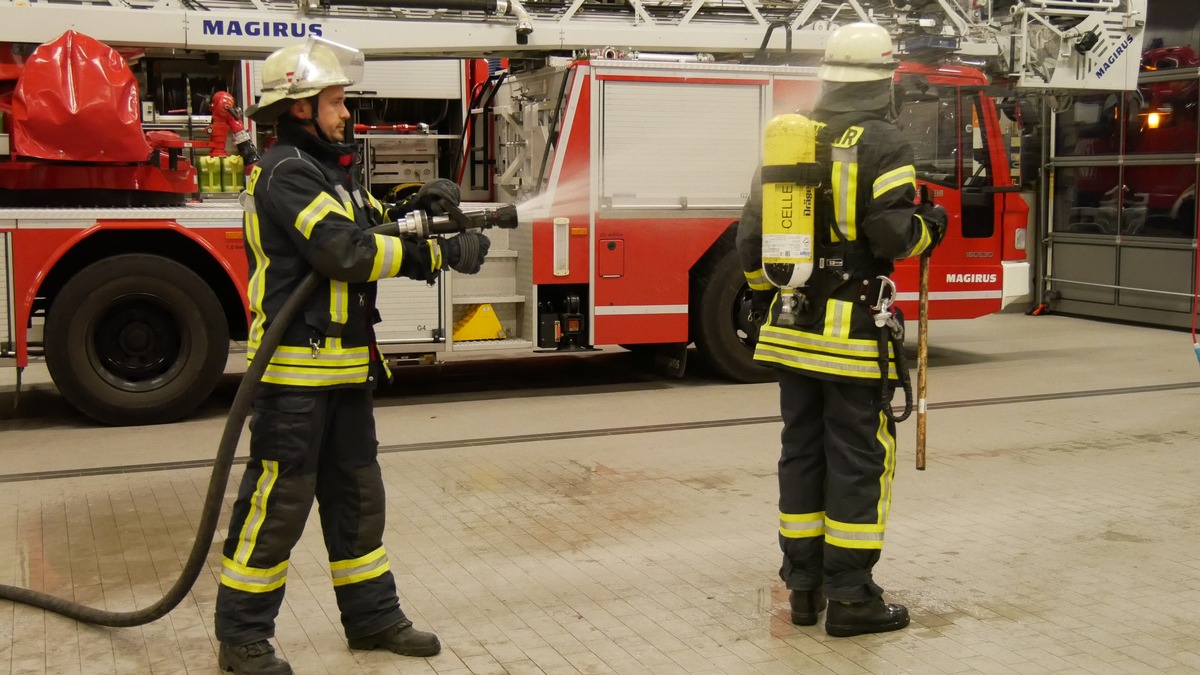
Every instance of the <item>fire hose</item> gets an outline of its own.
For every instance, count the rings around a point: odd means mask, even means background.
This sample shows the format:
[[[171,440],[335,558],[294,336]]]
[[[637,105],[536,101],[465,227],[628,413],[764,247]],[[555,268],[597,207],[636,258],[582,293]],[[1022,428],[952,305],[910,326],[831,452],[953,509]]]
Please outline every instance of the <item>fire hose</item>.
[[[0,584],[0,598],[42,609],[89,624],[113,627],[131,627],[147,624],[163,617],[175,608],[191,590],[204,566],[213,540],[237,446],[257,388],[290,320],[323,280],[323,275],[313,270],[297,285],[265,332],[261,345],[251,362],[238,388],[225,425],[214,463],[195,540],[180,575],[160,600],[143,609],[128,611],[112,611],[99,609],[30,589]],[[428,237],[496,227],[514,229],[518,223],[516,206],[506,205],[463,210],[449,206],[449,214],[432,216],[423,211],[410,212],[401,220],[371,228],[368,232],[396,236]]]

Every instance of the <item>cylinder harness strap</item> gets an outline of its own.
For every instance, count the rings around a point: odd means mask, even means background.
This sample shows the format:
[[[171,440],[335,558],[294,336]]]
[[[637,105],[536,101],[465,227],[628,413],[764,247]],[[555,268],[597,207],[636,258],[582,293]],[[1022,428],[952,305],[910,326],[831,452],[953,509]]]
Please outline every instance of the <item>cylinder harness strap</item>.
[[[912,389],[903,348],[904,326],[897,320],[893,306],[896,290],[895,284],[885,274],[877,277],[880,283],[878,302],[870,307],[875,324],[879,329],[878,346],[881,389],[881,407],[888,419],[895,423],[904,422],[912,413]],[[895,392],[895,386],[891,384],[889,376],[890,361],[889,356],[889,344],[895,354],[898,380],[903,390],[905,399],[903,413],[897,417],[892,408],[891,402]]]

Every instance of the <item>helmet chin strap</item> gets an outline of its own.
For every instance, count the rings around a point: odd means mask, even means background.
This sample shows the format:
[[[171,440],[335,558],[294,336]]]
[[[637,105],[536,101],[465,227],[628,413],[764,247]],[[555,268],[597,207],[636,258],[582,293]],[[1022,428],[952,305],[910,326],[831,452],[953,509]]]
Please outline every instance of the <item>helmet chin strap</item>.
[[[335,142],[326,135],[318,121],[318,116],[320,107],[319,102],[319,93],[309,98],[310,105],[312,109],[312,118],[308,123],[313,126],[316,134],[319,138],[327,143],[334,144]]]

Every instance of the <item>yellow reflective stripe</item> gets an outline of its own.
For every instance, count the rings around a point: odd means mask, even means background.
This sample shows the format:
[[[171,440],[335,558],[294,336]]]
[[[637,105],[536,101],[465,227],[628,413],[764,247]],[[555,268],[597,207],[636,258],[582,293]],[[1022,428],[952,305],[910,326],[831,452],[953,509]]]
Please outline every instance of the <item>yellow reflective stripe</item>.
[[[315,360],[311,355],[297,356],[281,356],[277,354],[272,357],[270,364],[275,366],[288,367],[295,367],[308,369],[352,368],[366,365],[369,361],[369,356],[365,354],[361,355],[331,356],[325,354],[323,349],[321,353]],[[252,355],[247,361],[253,360]]]
[[[844,185],[846,178],[844,174],[844,162],[834,161],[832,165],[831,179],[832,185],[836,229],[841,237],[845,237],[846,225],[846,213],[847,209]]]
[[[856,215],[858,188],[857,183],[858,165],[856,160],[846,166],[846,172],[845,187],[847,198],[845,214],[846,234],[847,241],[855,241],[857,237],[857,213]]]
[[[845,523],[834,520],[826,516],[825,521],[825,539],[826,543],[843,548],[860,549],[881,549],[883,544],[885,526],[881,524],[867,524]]]
[[[390,565],[385,548],[381,547],[359,558],[349,560],[335,561],[330,563],[333,585],[340,586],[356,583],[378,577],[390,570]]]
[[[838,339],[850,338],[852,303],[831,298],[827,302],[824,334]],[[876,348],[875,355],[879,354]]]
[[[374,209],[379,212],[381,216],[385,215],[385,208],[383,204],[372,194],[370,192],[366,192],[370,206]]]
[[[277,349],[270,362],[276,365],[310,367],[350,367],[362,365],[369,362],[369,347],[340,348],[332,346],[322,348],[314,359],[311,348],[282,346]],[[252,360],[256,351],[250,351],[248,355],[248,360]]]
[[[399,274],[403,258],[403,249],[402,242],[396,237],[374,234],[373,236],[376,247],[372,268],[369,280],[376,280],[394,277]]]
[[[257,536],[266,518],[267,503],[271,492],[278,478],[279,472],[278,462],[269,460],[261,460],[263,470],[256,484],[256,488],[250,500],[250,508],[244,521],[239,536],[239,542],[233,560],[238,563],[243,565],[247,564],[255,546]]]
[[[245,242],[253,256],[255,262],[248,282],[247,293],[252,315],[248,337],[248,344],[253,345],[260,344],[265,328],[265,320],[266,316],[263,307],[265,295],[265,282],[267,271],[270,261],[265,254],[262,245],[260,223],[257,214],[246,214],[244,218],[245,234]]]
[[[341,324],[345,324],[348,318],[348,285],[346,282],[330,279],[330,300],[329,307],[331,323]]]
[[[798,348],[815,350],[865,359],[878,359],[878,344],[876,340],[846,337],[842,338],[824,337],[813,334],[771,326],[764,326],[760,332],[760,341]],[[889,343],[889,358],[894,357],[894,351]]]
[[[921,235],[918,241],[914,246],[904,257],[916,256],[922,254],[932,243],[930,228],[921,216],[914,216],[921,222]]]
[[[781,512],[779,516],[780,520],[779,530],[781,535],[788,538],[808,538],[821,536],[824,532],[824,512],[819,512],[804,514],[786,514]]]
[[[763,268],[757,270],[744,272],[745,277],[750,288],[757,291],[770,290],[774,287],[768,279]]]
[[[855,148],[850,149],[834,149],[831,175],[834,200],[835,221],[841,237],[849,241],[857,239],[856,229],[857,183],[857,153]]]
[[[775,363],[800,369],[845,377],[877,380],[880,376],[879,365],[870,361],[843,358],[821,353],[795,351],[791,349],[783,348],[760,341],[756,347],[753,360]],[[889,369],[889,379],[898,379],[893,369]]]
[[[307,240],[311,234],[317,223],[330,213],[340,215],[353,222],[352,210],[348,204],[339,203],[327,193],[321,192],[310,204],[300,211],[295,221],[295,226]]]
[[[354,384],[366,382],[369,372],[369,365],[365,363],[360,366],[345,368],[306,368],[291,366],[281,366],[272,363],[268,365],[263,377],[263,381],[275,384],[301,386],[326,386],[344,384]]]
[[[430,250],[431,266],[430,272],[434,272],[442,268],[442,258],[440,246],[435,239],[428,239],[426,242]]]
[[[873,198],[878,199],[884,194],[893,189],[907,185],[911,185],[915,192],[916,188],[915,168],[911,165],[907,165],[880,175],[875,181],[873,185]]]
[[[253,568],[239,564],[227,557],[223,557],[220,584],[235,589],[251,593],[266,593],[281,587],[285,584],[289,562],[285,561],[269,569]]]
[[[257,182],[261,175],[262,170],[260,166],[254,166],[246,181],[246,193],[253,197]]]
[[[893,435],[888,430],[888,420],[882,409],[879,414],[879,425],[876,437],[885,450],[885,458],[883,470],[880,479],[880,500],[878,506],[878,523],[882,526],[886,525],[890,511],[893,480],[896,467],[896,441]]]

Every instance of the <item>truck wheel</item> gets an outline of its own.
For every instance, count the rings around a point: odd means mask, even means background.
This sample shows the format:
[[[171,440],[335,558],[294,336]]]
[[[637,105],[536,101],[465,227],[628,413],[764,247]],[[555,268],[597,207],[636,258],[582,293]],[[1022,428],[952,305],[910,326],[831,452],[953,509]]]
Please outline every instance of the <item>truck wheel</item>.
[[[754,347],[757,340],[758,326],[749,320],[751,294],[743,274],[736,250],[719,242],[718,248],[712,251],[698,264],[693,273],[692,303],[690,310],[692,325],[692,338],[696,345],[698,354],[719,375],[738,382],[763,382],[775,379],[772,370],[752,360]]]
[[[157,424],[174,421],[190,413],[209,396],[223,372],[229,350],[229,332],[223,310],[215,294],[198,275],[177,262],[154,255],[133,254],[116,256],[94,263],[71,278],[56,297],[46,319],[45,357],[51,377],[67,401],[91,418],[109,425]]]

